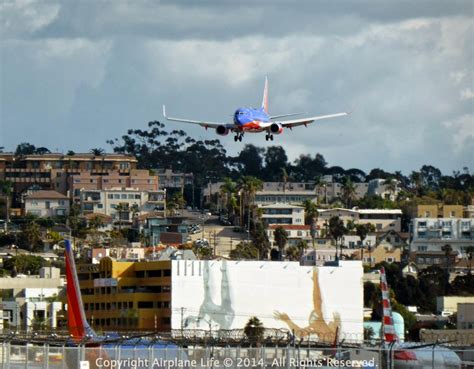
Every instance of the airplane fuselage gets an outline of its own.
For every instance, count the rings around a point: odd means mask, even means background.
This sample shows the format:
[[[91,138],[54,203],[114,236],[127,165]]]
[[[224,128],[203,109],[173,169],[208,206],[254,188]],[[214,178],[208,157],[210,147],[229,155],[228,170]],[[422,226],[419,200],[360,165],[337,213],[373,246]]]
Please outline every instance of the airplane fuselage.
[[[244,107],[236,110],[234,114],[234,124],[239,131],[244,132],[261,132],[267,129],[270,124],[271,124],[270,117],[264,110],[263,108],[255,109],[257,108],[250,108]]]

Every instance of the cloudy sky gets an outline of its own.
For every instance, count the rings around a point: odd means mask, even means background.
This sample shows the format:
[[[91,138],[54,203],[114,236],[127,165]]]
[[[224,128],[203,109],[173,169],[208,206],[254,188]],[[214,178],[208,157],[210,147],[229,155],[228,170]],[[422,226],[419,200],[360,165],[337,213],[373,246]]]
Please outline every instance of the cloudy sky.
[[[21,142],[28,142],[57,151],[87,151],[98,146],[110,150],[105,140],[122,136],[130,128],[145,128],[149,121],[162,119],[161,106],[166,103],[169,115],[194,119],[231,120],[231,115],[238,106],[259,106],[265,74],[270,80],[270,113],[277,114],[305,111],[312,115],[327,114],[354,109],[352,115],[285,132],[271,144],[282,144],[292,159],[303,153],[322,153],[330,164],[367,170],[375,167],[408,172],[428,162],[448,173],[466,166],[474,170],[474,1],[299,1],[244,1],[49,1],[5,1],[0,2],[1,73],[0,88],[0,145],[11,151]],[[243,143],[234,143],[232,136],[220,137],[230,153],[237,153],[245,142],[268,146],[263,135],[245,135]],[[183,124],[188,133],[202,140],[216,137],[214,131]],[[169,122],[170,130],[180,124]]]

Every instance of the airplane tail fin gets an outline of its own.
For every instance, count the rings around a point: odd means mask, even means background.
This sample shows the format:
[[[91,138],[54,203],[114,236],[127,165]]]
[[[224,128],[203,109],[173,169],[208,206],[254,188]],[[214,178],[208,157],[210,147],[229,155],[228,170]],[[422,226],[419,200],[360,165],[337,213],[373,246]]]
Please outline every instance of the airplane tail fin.
[[[388,286],[384,267],[381,267],[380,272],[380,276],[381,280],[380,282],[382,294],[383,314],[383,328],[384,340],[387,344],[395,341],[399,341],[398,337],[395,332],[393,320]]]
[[[265,82],[263,94],[262,104],[262,108],[268,115],[268,79],[269,78],[265,77]]]
[[[83,339],[87,336],[95,337],[97,336],[87,322],[84,310],[74,258],[74,256],[71,245],[70,240],[65,240],[65,249],[66,271],[67,293],[68,328],[72,339],[76,341],[79,341]]]

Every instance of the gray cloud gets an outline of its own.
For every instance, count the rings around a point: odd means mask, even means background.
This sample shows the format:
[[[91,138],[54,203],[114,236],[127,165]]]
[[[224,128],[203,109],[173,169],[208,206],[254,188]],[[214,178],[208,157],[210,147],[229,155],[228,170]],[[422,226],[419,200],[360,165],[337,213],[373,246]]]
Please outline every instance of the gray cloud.
[[[375,167],[408,171],[430,162],[446,171],[472,165],[474,155],[473,39],[472,2],[392,2],[301,2],[298,9],[288,2],[239,3],[238,7],[228,2],[159,2],[82,2],[63,3],[8,3],[0,8],[9,18],[2,25],[5,42],[1,44],[2,81],[0,146],[11,148],[23,141],[58,149],[88,150],[93,147],[106,147],[105,140],[123,135],[128,128],[144,128],[149,120],[161,120],[161,104],[165,102],[173,115],[200,119],[227,120],[238,105],[259,105],[264,75],[270,76],[270,108],[276,114],[297,111],[321,114],[356,108],[352,116],[322,122],[308,128],[296,129],[276,138],[294,159],[298,154],[321,152],[331,164],[368,169]],[[182,128],[198,138],[215,138],[214,132],[183,124]],[[229,136],[221,140],[232,154],[242,147]],[[267,146],[262,135],[246,135],[245,141]],[[166,123],[174,129],[179,123]]]

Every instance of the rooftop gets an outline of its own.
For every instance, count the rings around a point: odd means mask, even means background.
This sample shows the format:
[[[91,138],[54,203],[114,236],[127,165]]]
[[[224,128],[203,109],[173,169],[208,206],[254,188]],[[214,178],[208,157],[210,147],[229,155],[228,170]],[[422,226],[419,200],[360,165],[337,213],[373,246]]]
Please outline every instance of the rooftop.
[[[68,199],[68,197],[56,191],[48,190],[39,190],[41,191],[36,191],[27,196],[26,195],[26,199]]]

